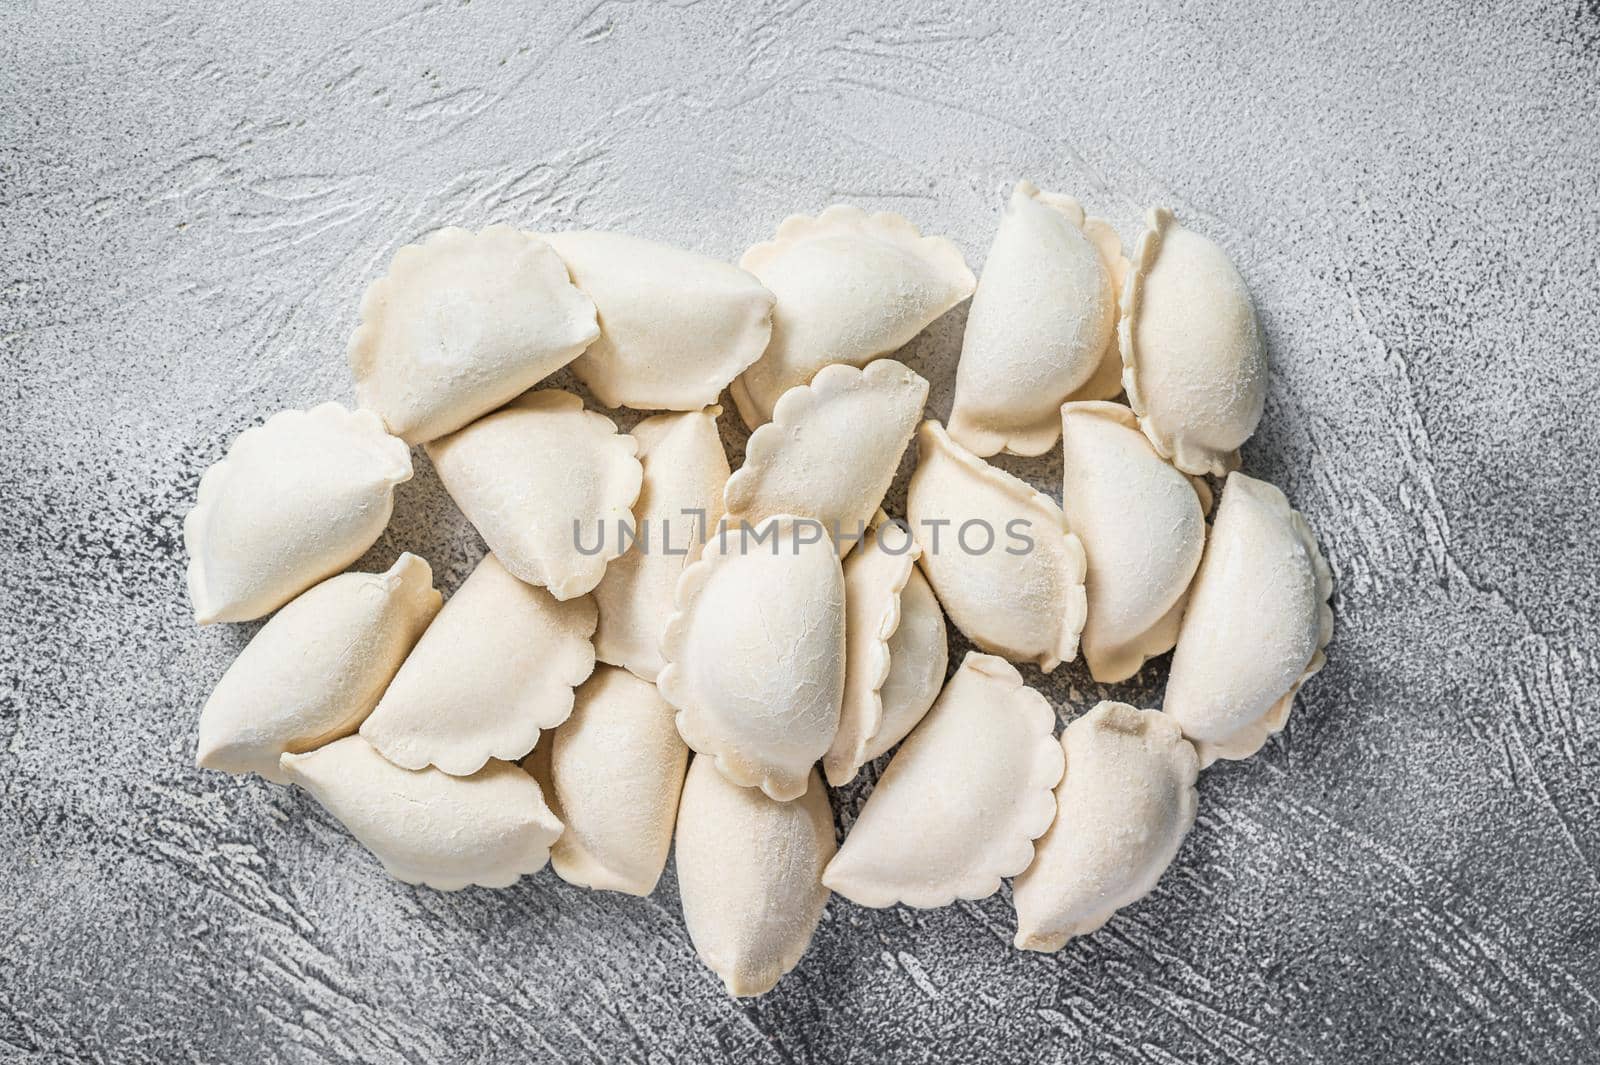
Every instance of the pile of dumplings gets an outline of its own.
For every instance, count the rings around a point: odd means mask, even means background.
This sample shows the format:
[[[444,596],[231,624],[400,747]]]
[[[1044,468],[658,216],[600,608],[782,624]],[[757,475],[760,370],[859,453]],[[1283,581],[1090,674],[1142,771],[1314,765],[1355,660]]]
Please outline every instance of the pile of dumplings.
[[[955,246],[896,215],[840,206],[786,220],[736,266],[619,233],[444,229],[399,253],[365,294],[349,352],[358,405],[283,412],[242,433],[203,478],[185,526],[190,594],[199,624],[270,618],[223,677],[199,719],[198,765],[304,787],[399,879],[436,888],[503,887],[547,865],[572,884],[647,896],[674,848],[684,918],[698,954],[736,996],[765,993],[804,955],[831,891],[867,907],[935,907],[988,896],[1013,876],[1018,948],[1053,952],[1151,890],[1195,819],[1197,771],[1218,758],[1247,758],[1283,727],[1297,688],[1321,666],[1332,626],[1329,571],[1305,522],[1277,488],[1237,472],[1238,450],[1261,418],[1268,370],[1262,337],[1245,283],[1220,246],[1156,209],[1129,260],[1111,226],[1025,181],[1009,197],[980,282]],[[490,551],[444,605],[426,561],[406,552],[384,573],[343,572],[381,536],[418,444]],[[1011,663],[1051,670],[1082,655],[1097,682],[1120,682],[1175,647],[1161,709],[1104,701],[1056,733],[1057,712]],[[888,355],[971,296],[949,426],[924,418],[929,382]],[[1062,505],[987,460],[998,453],[1038,455],[1063,448]],[[896,749],[841,846],[827,794]],[[571,393],[538,385],[566,366],[603,405],[656,412],[627,433]],[[725,388],[751,431],[742,468],[732,472],[717,427]],[[880,508],[911,439],[919,452],[902,519]],[[977,649],[948,671],[947,616]]]

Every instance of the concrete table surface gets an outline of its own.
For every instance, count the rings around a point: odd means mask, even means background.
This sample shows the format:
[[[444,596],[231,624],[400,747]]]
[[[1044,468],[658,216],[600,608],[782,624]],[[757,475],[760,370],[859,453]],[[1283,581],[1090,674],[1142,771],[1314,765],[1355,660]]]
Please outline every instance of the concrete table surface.
[[[1001,1062],[1573,1062],[1600,1058],[1600,736],[1596,439],[1600,437],[1600,11],[1592,0],[1539,4],[957,3],[759,2],[92,4],[16,0],[0,13],[0,1061],[31,1062]],[[192,768],[198,708],[255,626],[194,627],[184,592],[181,523],[201,474],[237,432],[282,408],[353,396],[343,352],[362,289],[398,246],[444,224],[616,228],[734,259],[786,216],[843,200],[901,212],[982,263],[1006,189],[1019,176],[1079,197],[1133,241],[1146,206],[1164,202],[1228,248],[1254,291],[1274,362],[1265,422],[1245,450],[1245,470],[1281,485],[1314,526],[1337,576],[1335,644],[1282,734],[1255,758],[1204,772],[1198,823],[1154,895],[1054,956],[1013,951],[1009,892],[943,909],[871,911],[834,898],[805,961],[767,997],[731,1001],[688,944],[671,867],[652,899],[583,892],[545,872],[508,890],[441,893],[396,883],[304,793]],[[422,457],[365,569],[418,551],[453,590],[483,549]],[[933,381],[930,411],[947,415],[964,309],[921,336],[903,356]],[[1068,720],[1105,694],[1077,664],[1029,677]],[[1161,660],[1116,693],[1153,706],[1165,676]],[[870,791],[870,778],[833,795],[842,832]],[[1059,461],[1004,463],[1056,495]],[[729,453],[744,445],[729,408]]]

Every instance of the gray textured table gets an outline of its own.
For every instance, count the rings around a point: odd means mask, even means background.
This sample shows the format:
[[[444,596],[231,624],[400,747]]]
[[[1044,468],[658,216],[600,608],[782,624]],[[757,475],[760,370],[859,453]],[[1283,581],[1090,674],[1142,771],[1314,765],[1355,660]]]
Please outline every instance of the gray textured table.
[[[895,11],[854,2],[497,4],[94,5],[12,1],[0,15],[0,1058],[9,1061],[701,1061],[1572,1062],[1600,1058],[1600,710],[1597,706],[1597,250],[1600,246],[1600,13],[1592,0],[1536,5],[1015,4],[962,8],[930,0]],[[547,872],[505,891],[432,892],[395,883],[303,793],[191,768],[197,709],[253,627],[194,628],[183,589],[180,523],[201,473],[238,431],[282,407],[352,397],[343,351],[361,289],[398,245],[444,223],[615,227],[733,258],[786,215],[842,200],[901,211],[982,261],[1006,187],[1019,175],[1080,196],[1132,240],[1146,204],[1166,201],[1230,249],[1255,292],[1275,364],[1266,418],[1244,465],[1282,486],[1315,526],[1337,576],[1335,644],[1284,733],[1255,759],[1204,773],[1198,824],[1155,895],[1055,956],[1014,952],[1008,893],[936,911],[869,911],[834,899],[804,963],[765,999],[731,1002],[687,943],[671,871],[647,901],[572,889]],[[368,567],[413,549],[454,588],[482,549],[423,459]],[[946,415],[963,312],[957,311],[908,350]],[[1039,682],[1066,719],[1101,696],[1076,664]],[[834,797],[845,828],[869,790],[863,783]],[[1007,463],[1056,493],[1050,462]],[[1158,698],[1162,665],[1123,691]]]

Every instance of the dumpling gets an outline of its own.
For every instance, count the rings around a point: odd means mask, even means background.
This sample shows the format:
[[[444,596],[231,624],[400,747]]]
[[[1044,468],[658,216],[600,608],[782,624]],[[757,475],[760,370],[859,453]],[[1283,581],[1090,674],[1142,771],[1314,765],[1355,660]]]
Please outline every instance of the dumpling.
[[[550,846],[562,832],[562,825],[547,807],[535,779],[513,764],[495,760],[468,777],[451,776],[435,769],[413,771],[394,766],[359,736],[349,736],[307,754],[283,754],[280,767],[291,781],[308,791],[384,864],[387,873],[405,882],[451,891],[470,886],[507,887],[521,876],[539,871],[548,861]]]
[[[751,274],[733,265],[664,244],[611,232],[580,231],[548,234],[544,238],[565,261],[575,284],[595,301],[601,329],[600,337],[572,363],[572,370],[606,407],[690,411],[711,405],[734,378],[760,356],[768,343],[774,297]]]
[[[846,674],[839,728],[823,762],[829,785],[839,787],[854,779],[860,767],[897,744],[925,715],[943,685],[948,659],[947,636],[943,614],[915,562],[921,552],[903,525],[883,519],[844,565],[846,608]]]
[[[197,765],[235,774],[254,772],[278,784],[286,781],[278,766],[283,752],[300,753],[357,731],[440,606],[441,594],[432,587],[432,571],[424,560],[407,552],[385,573],[345,573],[320,583],[292,601],[267,622],[228,669],[204,707],[198,727]]]
[[[1003,215],[970,308],[957,373],[953,405],[948,428],[953,439],[981,457],[1001,451],[1033,457],[1051,449],[1060,434],[1059,406],[1070,399],[1109,399],[1120,390],[1121,361],[1116,339],[1117,296],[1127,268],[1116,233],[1100,219],[1088,219],[1075,198],[1041,191],[1029,181],[1018,182]]]
[[[944,614],[920,569],[913,567],[900,596],[900,623],[888,641],[890,669],[878,693],[883,709],[879,726],[869,739],[863,752],[863,762],[874,760],[899,743],[924,716],[943,686],[948,662],[948,641]]]
[[[1181,625],[1162,710],[1175,720],[1198,750],[1202,768],[1218,758],[1247,759],[1285,725],[1296,690],[1325,664],[1323,650],[1331,638],[1333,621],[1328,603],[1333,579],[1308,525],[1276,487],[1236,472],[1229,475]]]
[[[847,554],[884,498],[922,413],[929,383],[899,362],[883,358],[861,369],[841,363],[822,368],[809,384],[789,389],[776,404],[772,421],[757,428],[748,441],[744,465],[728,479],[725,497],[728,520],[754,523],[778,513],[817,519],[840,543],[840,555]]]
[[[723,491],[730,471],[716,421],[722,408],[714,406],[699,411],[654,416],[637,423],[631,434],[637,442],[643,471],[642,487],[633,510],[636,519],[638,542],[608,564],[603,579],[593,592],[601,614],[594,640],[598,660],[624,667],[643,679],[654,681],[661,669],[660,638],[674,607],[675,588],[682,571],[700,557],[705,539],[723,517]]]
[[[1016,661],[1034,661],[1046,672],[1075,657],[1086,614],[1085,557],[1081,543],[1069,530],[1060,507],[1016,477],[985,462],[952,441],[943,427],[930,419],[919,430],[919,463],[908,489],[907,510],[911,531],[923,549],[919,561],[937,597],[956,625],[977,647]]]
[[[541,741],[546,757],[529,756],[551,807],[566,828],[552,848],[551,864],[561,878],[575,885],[643,896],[651,894],[667,860],[689,753],[676,730],[672,708],[662,700],[655,686],[622,669],[602,665],[578,691],[572,715]]]
[[[622,552],[634,528],[633,507],[640,490],[643,475],[634,438],[618,434],[614,422],[600,414],[585,410],[579,397],[557,389],[527,393],[497,412],[428,445],[427,450],[448,492],[509,573],[530,584],[545,587],[560,601],[588,593],[602,580],[608,561]]]
[[[223,460],[210,467],[201,480],[196,504],[184,520],[184,540],[190,558],[186,578],[198,623],[249,621],[270,613],[312,585],[340,571],[360,557],[380,537],[391,517],[394,487],[413,477],[409,448],[385,431],[376,415],[327,402],[307,411],[287,410],[240,434]]]
[[[1179,225],[1169,209],[1150,210],[1146,230],[1136,248],[1124,292],[1119,329],[1124,388],[1143,430],[1161,454],[1186,473],[1222,476],[1239,465],[1238,447],[1252,435],[1262,415],[1268,381],[1267,357],[1258,321],[1245,283],[1224,251],[1211,240]]]
[[[1033,860],[1033,840],[1047,830],[1056,811],[1052,791],[1063,773],[1062,752],[1054,737],[1055,714],[1045,697],[1025,686],[1015,666],[995,657],[970,651],[931,709],[893,757],[822,879],[827,887],[864,906],[884,907],[900,903],[924,909],[946,905],[956,899],[981,899],[996,891],[1002,878],[1020,873]]]
[[[777,802],[755,789],[739,787],[728,781],[706,757],[696,757],[690,765],[679,808],[676,839],[676,867],[685,923],[698,955],[723,981],[731,996],[755,996],[770,990],[805,954],[829,896],[819,877],[836,850],[832,816],[825,789],[815,770],[810,771],[803,794],[791,802]]]
[[[1145,660],[1170,649],[1175,641],[1187,590],[1205,544],[1204,502],[1210,491],[1160,458],[1139,430],[1136,418],[1128,408],[1115,403],[1085,402],[1065,404],[1060,411],[1063,439],[1063,509],[1069,526],[1082,541],[1087,559],[1087,619],[1081,634],[1081,647],[1094,680],[1107,683],[1123,681],[1137,672]]]
[[[926,327],[972,293],[976,282],[955,245],[943,238],[923,237],[907,219],[892,213],[869,214],[854,206],[834,205],[815,217],[792,215],[779,226],[774,240],[751,247],[739,262],[776,296],[771,339],[764,354],[734,382],[730,389],[743,421],[752,429],[769,419],[780,396],[790,388],[808,383],[818,370],[833,362],[861,366],[908,343]]]
[[[361,302],[361,322],[347,349],[359,405],[379,413],[391,432],[411,443],[423,443],[453,431],[508,402],[579,356],[599,335],[594,304],[570,282],[566,266],[548,243],[507,226],[495,225],[475,234],[455,226],[439,230],[420,244],[404,246],[395,254],[388,275],[370,284]]]
[[[411,770],[433,765],[451,775],[471,775],[490,759],[517,760],[534,747],[541,731],[566,721],[573,708],[573,690],[594,672],[595,656],[591,640],[598,619],[594,602],[587,596],[560,602],[546,591],[515,579],[491,555],[486,555],[424,633],[359,733],[392,763]]]
[[[723,526],[707,545],[702,559],[683,572],[677,591],[676,607],[661,641],[664,666],[657,680],[662,696],[678,710],[677,727],[690,748],[707,757],[736,785],[759,788],[781,802],[803,794],[812,765],[829,749],[838,725],[845,670],[845,603],[841,566],[833,547],[819,526],[787,516],[774,516],[745,532]]]
[[[1057,813],[1052,827],[1037,843],[1034,863],[1013,882],[1013,898],[1019,925],[1014,945],[1020,950],[1057,951],[1072,937],[1097,930],[1119,909],[1148,894],[1175,856],[1196,815],[1197,756],[1174,722],[1162,713],[1106,700],[1068,726],[1060,737],[1067,769],[1056,791]]]

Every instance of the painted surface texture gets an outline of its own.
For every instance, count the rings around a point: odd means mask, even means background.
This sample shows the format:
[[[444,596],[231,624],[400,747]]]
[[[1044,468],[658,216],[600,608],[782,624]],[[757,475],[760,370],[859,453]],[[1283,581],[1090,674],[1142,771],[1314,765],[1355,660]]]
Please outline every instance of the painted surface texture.
[[[620,3],[76,4],[20,0],[0,12],[0,1060],[29,1062],[348,1061],[1328,1063],[1593,1060],[1600,1041],[1600,550],[1596,546],[1600,304],[1600,13],[1591,0],[1527,5],[1166,3]],[[831,903],[808,958],[768,997],[736,1004],[692,955],[670,871],[646,901],[572,889],[547,872],[506,891],[447,894],[397,884],[303,793],[192,768],[198,708],[255,626],[193,627],[184,592],[180,523],[201,474],[237,432],[282,408],[353,396],[343,354],[362,288],[398,246],[444,224],[614,227],[732,259],[790,214],[842,200],[901,212],[981,260],[1015,178],[1076,195],[1132,242],[1145,206],[1165,202],[1232,253],[1257,298],[1274,365],[1265,423],[1245,451],[1245,470],[1282,486],[1316,529],[1337,578],[1335,643],[1281,736],[1256,758],[1203,773],[1198,824],[1154,895],[1055,956],[1013,951],[1009,893],[926,913]],[[453,591],[483,550],[420,453],[392,525],[362,568],[417,551]],[[963,309],[912,343],[902,357],[932,381],[931,411],[948,415]],[[1068,720],[1102,695],[1078,664],[1031,679]],[[834,799],[841,829],[858,811],[882,762]],[[1161,662],[1116,692],[1145,706],[1160,698]],[[1056,494],[1058,462],[1005,463]],[[745,439],[725,415],[731,456]]]

